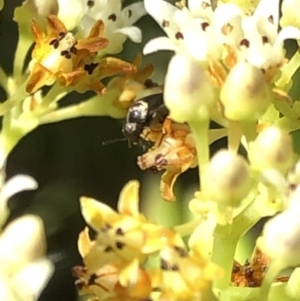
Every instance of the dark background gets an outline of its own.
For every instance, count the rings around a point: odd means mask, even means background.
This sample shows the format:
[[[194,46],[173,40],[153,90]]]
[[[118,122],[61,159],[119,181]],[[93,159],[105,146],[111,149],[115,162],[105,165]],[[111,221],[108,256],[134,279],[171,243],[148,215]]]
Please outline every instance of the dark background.
[[[32,213],[41,216],[44,221],[48,247],[48,256],[54,262],[56,270],[54,275],[41,297],[39,301],[58,300],[71,301],[76,300],[76,292],[70,271],[73,266],[81,264],[81,259],[77,251],[77,240],[78,234],[83,228],[85,224],[80,214],[78,198],[83,195],[90,196],[103,201],[115,207],[120,190],[129,179],[138,179],[142,182],[141,193],[144,197],[143,185],[144,179],[149,177],[157,183],[160,175],[151,175],[147,172],[140,171],[136,164],[136,156],[142,151],[137,148],[129,149],[126,143],[117,143],[103,146],[102,142],[122,135],[121,131],[122,121],[114,120],[108,117],[74,119],[48,125],[41,126],[22,139],[9,156],[7,167],[7,179],[18,173],[30,174],[39,182],[39,187],[36,191],[22,192],[10,199],[9,204],[11,215],[8,221],[27,213]],[[0,64],[8,74],[11,74],[15,47],[17,42],[17,25],[12,21],[13,9],[23,1],[17,0],[5,0],[5,5],[1,15],[0,54]],[[155,63],[157,67],[156,79],[161,81],[162,73],[166,66],[171,53],[166,53],[159,55],[149,55],[146,60]],[[176,191],[185,191],[197,178],[197,171],[193,170],[181,176],[180,182],[176,184]],[[145,17],[137,24],[147,28],[147,39],[152,36],[161,35],[159,27],[149,17]],[[131,48],[141,49],[142,45],[134,45],[129,41],[125,45],[126,50],[121,56],[131,60],[138,51]],[[82,95],[72,93],[62,101],[60,105],[69,105],[82,99]],[[6,98],[5,93],[0,90],[0,98],[3,102]],[[149,195],[144,198],[149,199]]]

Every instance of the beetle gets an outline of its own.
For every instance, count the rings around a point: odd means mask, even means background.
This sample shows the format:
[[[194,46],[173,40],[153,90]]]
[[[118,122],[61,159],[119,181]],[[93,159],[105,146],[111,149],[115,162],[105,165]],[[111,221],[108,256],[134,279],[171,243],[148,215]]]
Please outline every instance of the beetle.
[[[163,93],[159,93],[146,96],[138,100],[132,104],[127,113],[126,119],[122,129],[123,135],[127,139],[129,146],[134,145],[141,145],[144,150],[152,146],[153,142],[142,137],[142,135],[145,129],[154,130],[160,130],[166,118],[169,114],[169,111],[164,104]]]

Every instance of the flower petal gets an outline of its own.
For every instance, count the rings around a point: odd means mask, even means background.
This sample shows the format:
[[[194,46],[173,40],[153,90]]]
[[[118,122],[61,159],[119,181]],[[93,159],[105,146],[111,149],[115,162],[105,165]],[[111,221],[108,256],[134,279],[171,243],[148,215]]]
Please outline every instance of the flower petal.
[[[59,7],[58,18],[62,20],[68,30],[70,30],[76,27],[79,22],[79,21],[86,12],[87,10],[86,1],[75,0],[57,0],[59,5]]]
[[[154,19],[159,25],[168,35],[168,36],[172,36],[172,33],[177,32],[180,30],[173,20],[174,13],[179,10],[178,8],[165,1],[159,0],[144,0],[146,10]]]
[[[274,46],[281,45],[283,41],[287,40],[288,39],[295,39],[299,40],[300,38],[300,30],[297,28],[293,26],[288,26],[283,28],[282,28],[277,37],[275,42]]]
[[[2,199],[3,198],[7,199],[16,194],[22,191],[26,190],[33,190],[37,189],[38,185],[38,183],[32,177],[25,175],[17,175],[8,180],[4,185],[0,194]]]
[[[124,14],[127,19],[125,22],[126,26],[129,25],[136,23],[137,21],[147,13],[143,2],[138,2],[140,3],[134,3],[126,7],[122,10],[122,14]]]
[[[48,260],[42,259],[33,263],[26,265],[26,267],[14,277],[14,284],[16,287],[23,288],[18,290],[20,294],[24,299],[21,300],[36,300],[42,291],[45,285],[48,281],[54,270],[53,264]]]
[[[120,33],[125,35],[129,37],[131,41],[135,42],[136,43],[141,43],[142,39],[142,34],[141,30],[137,27],[133,26],[129,27],[124,27],[116,30],[115,33]]]
[[[165,50],[176,51],[178,48],[174,42],[170,39],[166,37],[159,37],[151,40],[144,46],[143,53],[145,55],[162,50]]]
[[[211,1],[209,0],[189,0],[188,3],[189,10],[190,10],[193,15],[194,16],[203,18],[204,17],[210,17],[213,15],[213,11],[211,5]]]
[[[98,232],[101,227],[107,222],[113,223],[114,221],[119,220],[119,216],[115,211],[105,204],[102,203],[91,198],[85,197],[81,197],[80,199],[81,211],[84,218],[87,223],[97,232]]]
[[[87,227],[85,227],[85,229],[79,233],[78,241],[77,246],[78,244],[78,250],[82,258],[84,258],[90,251],[93,245],[93,243],[90,238],[89,235],[89,228]]]
[[[16,219],[6,227],[0,238],[0,260],[1,270],[10,273],[19,270],[28,263],[40,258],[44,254],[46,246],[45,245],[45,240],[42,220],[36,216],[28,215],[23,217]]]
[[[139,209],[138,205],[139,199],[139,182],[135,180],[128,182],[124,187],[121,192],[118,203],[118,211],[122,214],[132,216],[139,216]]]

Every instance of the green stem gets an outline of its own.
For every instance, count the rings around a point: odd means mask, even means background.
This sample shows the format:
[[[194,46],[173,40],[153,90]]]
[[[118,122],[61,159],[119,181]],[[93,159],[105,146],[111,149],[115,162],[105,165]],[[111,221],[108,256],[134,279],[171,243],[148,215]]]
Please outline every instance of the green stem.
[[[255,120],[253,121],[241,121],[240,123],[242,130],[243,133],[248,143],[254,140],[256,140],[255,139],[257,135],[256,126],[256,122]]]
[[[48,108],[52,104],[57,102],[65,96],[68,92],[66,88],[57,83],[55,83],[51,88],[43,99],[41,106],[44,108]]]
[[[209,161],[209,142],[208,137],[209,121],[208,119],[206,120],[200,120],[188,122],[192,131],[196,146],[198,160],[199,166],[198,165],[199,175],[199,179],[201,182],[201,186],[203,186],[204,173],[205,167]],[[200,188],[203,190],[203,187]]]
[[[22,15],[22,7],[18,7],[15,11],[15,15],[14,18],[16,22],[17,20],[18,26],[18,33],[19,31],[18,38],[19,36],[17,47],[15,51],[14,57],[14,61],[13,70],[14,79],[18,81],[21,80],[23,72],[24,67],[25,59],[32,44],[33,44],[32,35],[28,19],[27,18],[26,22],[17,19]],[[17,17],[16,13],[19,12]]]
[[[184,237],[185,236],[189,236],[202,221],[202,219],[197,219],[185,223],[174,227],[175,232],[177,232],[180,236]]]
[[[214,240],[212,257],[212,261],[222,268],[224,272],[224,276],[220,279],[216,280],[214,283],[214,287],[220,289],[225,289],[231,285],[231,280],[232,270],[236,248],[240,238],[232,234],[224,235],[224,233],[220,233],[224,229],[219,229],[223,226],[218,226],[216,229],[214,236]]]
[[[235,252],[236,250],[237,244],[241,236],[252,227],[261,219],[262,215],[258,209],[256,205],[256,201],[252,200],[250,204],[238,215],[234,218],[232,224],[224,226],[218,225],[216,228],[214,235],[214,244],[213,248],[212,261],[222,267],[225,273],[223,279],[216,280],[214,284],[216,288],[223,289],[227,287],[231,284],[231,276]]]
[[[77,105],[74,105],[51,112],[45,115],[40,118],[40,123],[43,124],[57,122],[64,120],[81,117],[88,116],[111,116],[115,118],[122,118],[125,116],[126,112],[112,107],[111,100],[109,99],[105,99],[105,97],[96,96]]]
[[[4,102],[5,103],[0,104],[0,116],[4,115],[6,113],[19,103],[24,99],[30,95],[26,92],[26,90],[27,80],[11,97]]]
[[[282,90],[287,91],[289,90],[292,77],[300,66],[300,55],[299,48],[294,55],[290,60],[282,69],[281,77],[275,82],[276,87]]]
[[[228,131],[228,149],[236,153],[238,150],[243,133],[240,125],[238,122],[231,121],[229,122]]]
[[[258,299],[260,301],[264,301],[268,300],[268,295],[271,288],[271,286],[275,278],[279,273],[285,266],[278,260],[272,260],[265,275],[260,289],[260,293]]]
[[[0,67],[0,86],[2,86],[4,90],[8,90],[7,89],[8,78],[4,70]]]

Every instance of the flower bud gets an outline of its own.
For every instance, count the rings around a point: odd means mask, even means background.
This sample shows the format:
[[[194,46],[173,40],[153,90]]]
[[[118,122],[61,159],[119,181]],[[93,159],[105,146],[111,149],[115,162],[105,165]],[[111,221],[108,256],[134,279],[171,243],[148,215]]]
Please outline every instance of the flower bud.
[[[233,121],[253,120],[257,119],[260,115],[264,114],[270,103],[270,91],[264,78],[262,71],[258,68],[246,62],[240,62],[234,66],[228,76],[221,90],[220,98],[222,105],[223,103],[225,117]]]
[[[207,168],[204,180],[205,195],[213,201],[218,203],[219,205],[235,207],[239,205],[242,199],[246,197],[251,187],[251,181],[249,173],[249,168],[247,163],[243,157],[233,152],[226,150],[221,150],[213,156]]]
[[[253,167],[257,170],[262,171],[269,168],[277,170],[284,174],[285,174],[292,165],[294,157],[293,156],[293,143],[292,138],[289,133],[275,126],[271,126],[264,129],[257,137],[255,141],[249,144],[249,149],[248,153],[249,159]]]
[[[278,260],[286,267],[294,266],[300,264],[300,220],[299,216],[300,212],[296,210],[286,210],[273,218],[266,223],[263,230],[263,234],[258,240],[258,246],[262,251],[265,254],[271,258],[271,259]]]
[[[164,96],[166,105],[170,111],[170,118],[178,122],[187,122],[202,119],[207,119],[209,116],[209,111],[216,102],[217,99],[215,90],[209,78],[202,69],[198,61],[190,57],[177,54],[171,60],[169,64],[165,82]]]
[[[58,4],[57,0],[28,0],[24,2],[23,5],[28,5],[28,6],[31,11],[39,16],[43,16],[44,17],[48,15],[55,14],[57,14],[58,10]]]
[[[298,28],[300,28],[300,21],[299,17],[300,5],[300,1],[298,0],[283,0],[281,8],[282,10],[282,16],[280,20],[280,25],[283,27],[290,26],[294,26]]]

